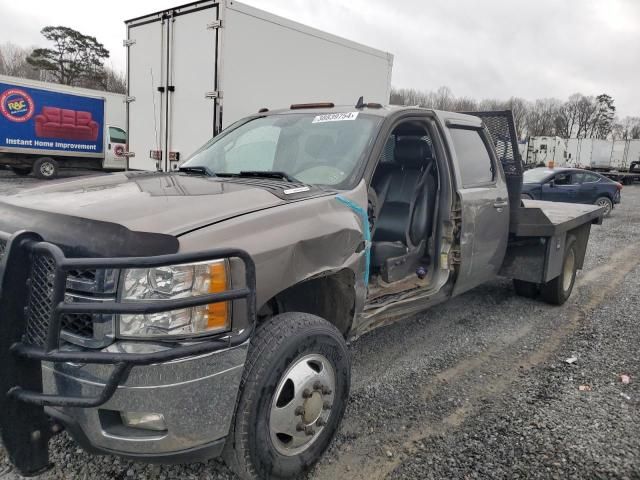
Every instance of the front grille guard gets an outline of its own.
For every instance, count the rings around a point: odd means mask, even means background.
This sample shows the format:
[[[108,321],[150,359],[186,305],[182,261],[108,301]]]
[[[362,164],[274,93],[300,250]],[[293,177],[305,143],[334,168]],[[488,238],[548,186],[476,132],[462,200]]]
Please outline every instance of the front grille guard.
[[[0,321],[13,320],[10,310],[15,310],[19,303],[15,298],[2,298],[16,293],[20,294],[20,288],[16,289],[21,280],[26,284],[24,277],[25,265],[18,265],[13,261],[26,260],[33,254],[51,255],[55,262],[55,275],[53,283],[53,305],[44,346],[28,345],[19,340],[12,343],[9,349],[13,356],[23,359],[56,363],[67,362],[90,364],[112,364],[114,368],[100,394],[95,397],[77,397],[42,393],[41,389],[26,388],[22,385],[15,385],[8,390],[7,395],[11,398],[34,405],[89,408],[101,406],[112,397],[122,380],[126,378],[132,367],[164,362],[195,355],[199,355],[239,345],[247,341],[253,332],[256,316],[256,279],[254,262],[248,253],[239,249],[219,249],[194,253],[182,253],[148,257],[102,258],[67,258],[61,249],[55,245],[41,240],[34,234],[23,232],[7,239],[6,250],[0,264],[0,306],[10,305],[0,311]],[[63,351],[59,349],[62,315],[67,314],[148,314],[241,299],[245,299],[248,322],[248,327],[235,334],[226,333],[206,338],[199,338],[193,343],[177,346],[161,351],[149,353],[134,353],[83,351]],[[65,303],[66,274],[69,270],[110,268],[115,269],[138,268],[148,268],[232,258],[238,258],[244,263],[245,286],[223,292],[179,299],[128,303],[113,301],[98,303]],[[13,272],[23,271],[22,279],[13,277]],[[21,339],[24,334],[24,322],[14,322],[22,325],[22,333],[17,338]],[[26,290],[23,286],[21,299],[26,298]],[[7,236],[0,232],[0,239]],[[8,274],[10,281],[3,281]]]

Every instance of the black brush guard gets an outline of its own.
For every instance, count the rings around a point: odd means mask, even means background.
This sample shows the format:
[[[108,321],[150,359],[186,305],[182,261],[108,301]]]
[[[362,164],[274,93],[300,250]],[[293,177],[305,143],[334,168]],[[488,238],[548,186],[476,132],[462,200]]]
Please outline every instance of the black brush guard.
[[[238,249],[220,249],[195,253],[173,254],[150,257],[110,258],[67,258],[58,246],[43,241],[36,233],[20,232],[10,236],[0,231],[0,346],[0,424],[3,442],[11,461],[23,475],[34,475],[49,468],[48,445],[54,426],[44,411],[44,406],[92,408],[100,406],[109,400],[134,366],[143,366],[211,352],[239,345],[249,340],[255,326],[256,312],[256,282],[255,265],[248,253]],[[62,315],[71,313],[99,314],[103,313],[140,314],[154,313],[240,299],[246,300],[247,328],[233,333],[229,332],[206,338],[199,338],[188,345],[178,345],[163,351],[143,354],[93,351],[64,351],[59,349]],[[245,286],[223,292],[181,299],[127,303],[112,301],[101,303],[65,303],[66,276],[68,271],[76,269],[102,269],[147,268],[231,258],[238,258],[244,263]],[[34,254],[50,255],[55,261],[55,274],[53,278],[53,300],[46,338],[43,346],[24,344],[30,265]],[[42,361],[55,363],[68,362],[87,364],[108,364],[114,367],[101,393],[95,397],[77,397],[42,393]]]

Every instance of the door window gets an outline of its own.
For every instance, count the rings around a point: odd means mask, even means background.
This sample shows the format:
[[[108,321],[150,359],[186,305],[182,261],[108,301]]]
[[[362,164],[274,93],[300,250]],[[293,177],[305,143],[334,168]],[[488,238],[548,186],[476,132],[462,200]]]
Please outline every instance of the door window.
[[[571,179],[571,185],[579,185],[583,182],[584,176],[586,174],[579,172],[574,172],[570,175]]]
[[[572,176],[568,173],[558,173],[554,178],[554,184],[558,186],[572,185],[571,177]]]
[[[124,130],[117,127],[109,127],[109,135],[110,141],[111,143],[122,144],[126,144],[126,133]]]
[[[495,168],[492,159],[482,138],[479,130],[471,129],[453,128],[450,130],[453,141],[454,148],[457,156],[461,174],[463,187],[471,187],[485,184],[493,182],[495,178]]]
[[[591,173],[584,173],[583,183],[594,183],[599,181],[601,177],[595,174]]]

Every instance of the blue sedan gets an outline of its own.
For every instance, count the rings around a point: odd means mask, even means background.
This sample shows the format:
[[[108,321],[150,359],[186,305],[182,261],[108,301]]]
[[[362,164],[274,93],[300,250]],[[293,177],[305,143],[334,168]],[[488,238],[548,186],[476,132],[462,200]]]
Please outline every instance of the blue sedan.
[[[609,215],[615,204],[620,204],[622,185],[597,173],[585,170],[572,168],[546,168],[542,167],[529,170],[524,173],[522,199],[531,199],[572,203],[596,204],[605,208],[605,216]]]

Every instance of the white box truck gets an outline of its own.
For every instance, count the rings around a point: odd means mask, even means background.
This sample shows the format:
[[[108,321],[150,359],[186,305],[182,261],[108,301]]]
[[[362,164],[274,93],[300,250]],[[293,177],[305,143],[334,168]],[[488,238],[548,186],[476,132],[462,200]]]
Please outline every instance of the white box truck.
[[[17,175],[27,175],[31,173],[40,178],[49,179],[56,177],[60,168],[122,169],[126,168],[126,133],[124,129],[126,111],[125,96],[113,93],[0,75],[0,166],[9,166]]]
[[[565,166],[567,161],[566,140],[556,136],[537,136],[529,138],[527,149],[526,163],[530,166],[536,166],[542,164],[549,166],[554,166],[558,167]]]
[[[129,168],[145,170],[173,170],[192,153],[228,125],[262,108],[288,107],[292,103],[326,101],[338,104],[354,104],[361,95],[368,102],[389,103],[393,55],[309,27],[230,0],[206,0],[192,3],[126,21],[127,33],[127,128],[130,153]]]

